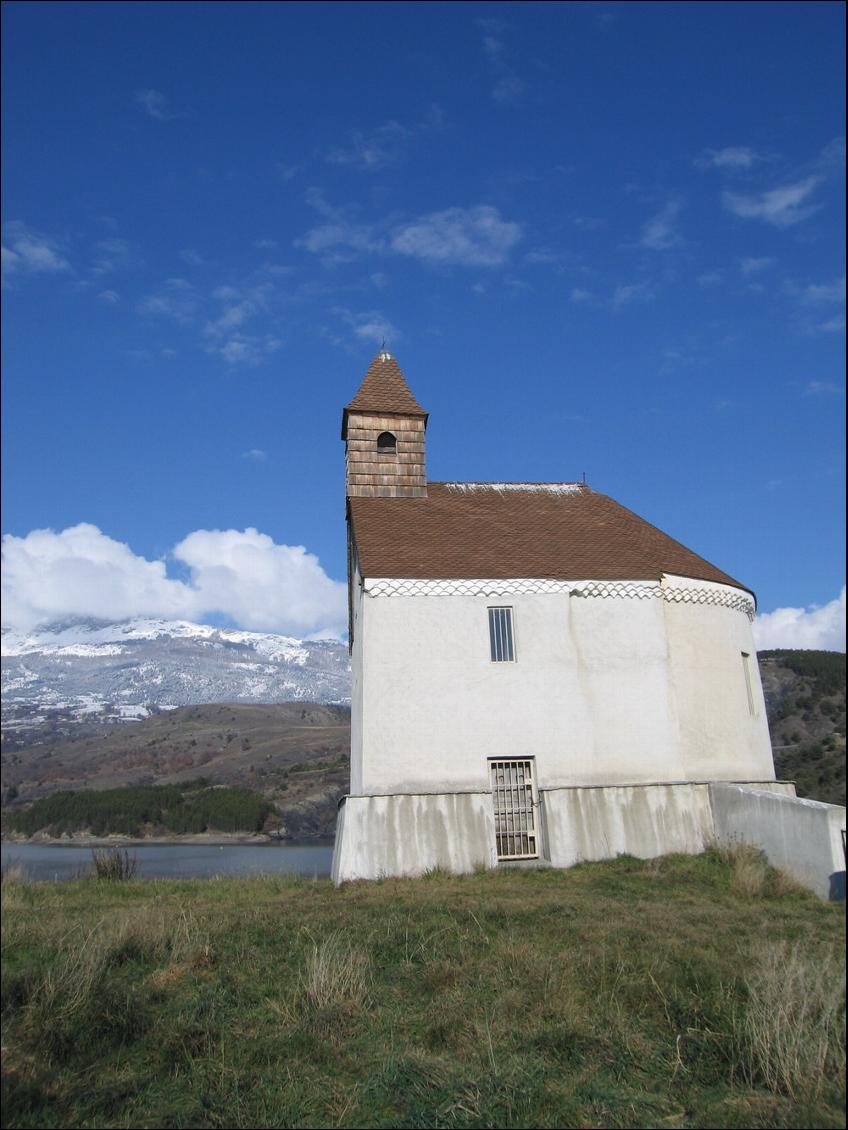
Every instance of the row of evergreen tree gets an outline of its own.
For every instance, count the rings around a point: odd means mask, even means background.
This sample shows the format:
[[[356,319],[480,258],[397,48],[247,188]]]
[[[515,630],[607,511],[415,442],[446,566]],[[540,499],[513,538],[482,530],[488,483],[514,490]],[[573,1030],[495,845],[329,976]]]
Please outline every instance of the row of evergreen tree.
[[[35,802],[30,808],[8,817],[9,829],[28,835],[42,832],[52,835],[85,831],[97,836],[112,834],[141,835],[150,830],[179,834],[210,832],[258,832],[274,807],[261,796],[247,789],[193,784],[188,786],[160,786],[128,787],[96,791],[70,791],[58,792]]]

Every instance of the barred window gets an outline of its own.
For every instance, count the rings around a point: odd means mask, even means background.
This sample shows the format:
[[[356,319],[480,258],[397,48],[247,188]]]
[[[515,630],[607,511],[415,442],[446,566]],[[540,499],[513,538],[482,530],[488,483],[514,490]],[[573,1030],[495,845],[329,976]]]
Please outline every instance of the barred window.
[[[492,662],[511,662],[515,661],[515,655],[511,607],[489,607],[488,612],[491,658]]]
[[[538,838],[535,820],[536,800],[535,796],[533,759],[489,760],[494,813],[497,854],[499,860],[537,858],[539,854]]]

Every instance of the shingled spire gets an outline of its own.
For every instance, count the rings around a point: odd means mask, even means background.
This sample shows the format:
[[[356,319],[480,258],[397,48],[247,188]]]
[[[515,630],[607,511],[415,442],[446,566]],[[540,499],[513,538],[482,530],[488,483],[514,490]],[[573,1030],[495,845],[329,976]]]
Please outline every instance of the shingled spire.
[[[342,437],[346,443],[346,496],[425,497],[427,493],[425,466],[425,432],[428,415],[418,403],[408,386],[398,363],[384,347],[374,358],[355,397],[343,410]]]

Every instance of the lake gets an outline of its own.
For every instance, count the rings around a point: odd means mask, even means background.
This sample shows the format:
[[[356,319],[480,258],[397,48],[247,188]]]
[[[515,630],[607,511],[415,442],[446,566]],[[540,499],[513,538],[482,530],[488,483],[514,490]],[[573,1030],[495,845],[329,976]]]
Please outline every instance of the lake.
[[[256,844],[214,844],[180,843],[128,845],[126,850],[138,860],[137,876],[141,878],[208,878],[212,876],[245,876],[263,874],[298,874],[310,877],[328,877],[331,869],[333,840],[320,839],[303,842]],[[3,842],[0,846],[1,865],[21,864],[28,878],[35,880],[67,880],[76,878],[90,869],[92,848],[78,845],[13,843]]]

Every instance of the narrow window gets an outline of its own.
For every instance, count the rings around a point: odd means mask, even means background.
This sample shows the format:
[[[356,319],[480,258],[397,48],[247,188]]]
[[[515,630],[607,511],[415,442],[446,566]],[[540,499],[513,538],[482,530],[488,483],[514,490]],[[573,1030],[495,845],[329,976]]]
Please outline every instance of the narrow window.
[[[493,760],[489,761],[493,803],[497,854],[499,860],[538,858],[538,839],[535,823],[535,790],[532,758],[516,760]]]
[[[515,661],[513,636],[512,611],[511,607],[490,607],[488,611],[491,658],[492,662],[511,662]]]
[[[756,704],[753,686],[751,666],[751,656],[749,653],[741,652],[749,711],[752,716],[757,716]]]
[[[395,435],[389,432],[382,432],[377,439],[377,450],[381,453],[396,453],[397,449],[397,443]]]

